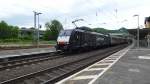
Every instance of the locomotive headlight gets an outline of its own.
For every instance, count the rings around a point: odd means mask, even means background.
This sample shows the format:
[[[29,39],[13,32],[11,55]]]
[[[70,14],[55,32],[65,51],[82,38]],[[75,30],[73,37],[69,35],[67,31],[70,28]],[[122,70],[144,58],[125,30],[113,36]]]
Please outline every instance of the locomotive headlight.
[[[66,43],[64,42],[58,42],[58,44],[64,45]]]
[[[58,44],[62,45],[67,44],[69,44],[69,42],[58,42]]]

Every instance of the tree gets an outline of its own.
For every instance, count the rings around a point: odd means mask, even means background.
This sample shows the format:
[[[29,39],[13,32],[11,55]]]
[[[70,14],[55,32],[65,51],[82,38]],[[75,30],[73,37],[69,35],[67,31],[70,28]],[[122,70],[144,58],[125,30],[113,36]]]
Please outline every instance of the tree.
[[[61,23],[57,20],[53,20],[49,22],[46,22],[45,27],[46,27],[46,31],[44,35],[44,39],[47,40],[56,40],[60,31],[63,30],[63,27]]]
[[[123,27],[118,30],[123,33],[127,33],[128,34],[129,33],[127,29],[128,28]]]
[[[96,32],[106,34],[108,33],[108,30],[103,28],[94,28],[93,31]]]
[[[9,25],[4,21],[1,21],[0,24],[0,39],[7,39],[18,38],[19,28],[17,26],[13,26]]]
[[[1,21],[0,24],[0,38],[3,39],[7,37],[7,31],[10,31],[8,29],[8,25],[5,21]]]

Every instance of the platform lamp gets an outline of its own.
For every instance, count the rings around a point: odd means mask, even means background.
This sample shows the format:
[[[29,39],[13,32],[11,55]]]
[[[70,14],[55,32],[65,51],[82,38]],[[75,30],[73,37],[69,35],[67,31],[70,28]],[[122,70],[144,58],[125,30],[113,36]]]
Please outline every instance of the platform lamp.
[[[36,31],[35,32],[37,36],[36,43],[37,47],[39,47],[39,27],[40,29],[39,20],[39,15],[42,14],[42,13],[34,11],[33,10],[34,14],[34,27]],[[36,24],[36,20],[38,19],[38,29],[35,28],[37,28]],[[38,16],[38,18],[35,17]]]
[[[37,36],[37,47],[39,47],[39,37],[40,39],[39,34],[39,30],[40,26],[39,21],[39,15],[43,13],[38,12],[40,13],[37,13],[38,19],[38,23]]]
[[[133,15],[133,17],[137,17],[137,48],[139,48],[139,16],[140,15],[137,14]]]

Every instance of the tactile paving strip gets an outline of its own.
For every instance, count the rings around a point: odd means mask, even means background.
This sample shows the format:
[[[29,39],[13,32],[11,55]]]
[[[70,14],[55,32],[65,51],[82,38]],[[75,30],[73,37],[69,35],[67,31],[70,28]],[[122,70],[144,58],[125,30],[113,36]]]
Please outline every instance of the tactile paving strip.
[[[115,53],[104,59],[90,66],[75,74],[63,80],[56,83],[57,84],[91,84],[95,82],[103,73],[104,75],[104,71],[105,72],[120,59],[123,55],[127,53],[127,51],[134,45],[130,46],[124,49],[119,51],[120,52]]]

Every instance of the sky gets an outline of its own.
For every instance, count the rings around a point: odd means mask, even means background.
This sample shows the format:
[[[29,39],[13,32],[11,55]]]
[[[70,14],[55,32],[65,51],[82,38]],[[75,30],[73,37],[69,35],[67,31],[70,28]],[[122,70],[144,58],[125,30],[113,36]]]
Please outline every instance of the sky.
[[[0,0],[0,21],[3,20],[7,22],[8,24],[17,26],[21,27],[25,27],[29,28],[34,26],[34,15],[33,11],[39,12],[43,13],[39,16],[40,24],[42,25],[42,29],[45,29],[44,23],[52,21],[50,20],[56,19],[60,21],[63,25],[64,29],[73,29],[75,26],[71,22],[77,19],[82,19],[85,21],[80,21],[76,22],[77,27],[78,26],[87,26],[93,28],[100,27],[113,30],[114,29],[118,29],[122,27],[125,27],[129,29],[136,28],[137,26],[137,17],[132,17],[136,14],[138,14],[140,19],[140,27],[144,27],[144,18],[150,16],[149,6],[150,2],[150,0]]]

